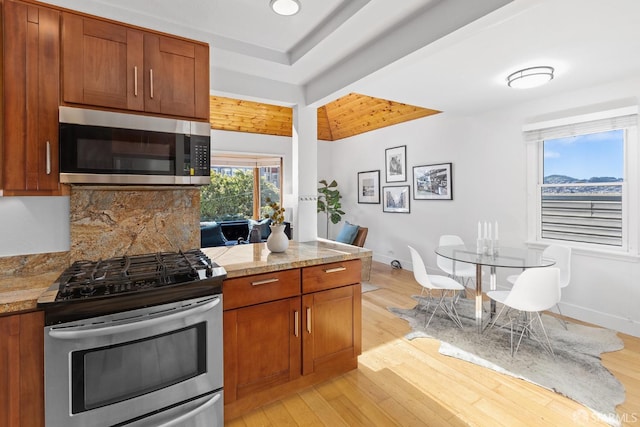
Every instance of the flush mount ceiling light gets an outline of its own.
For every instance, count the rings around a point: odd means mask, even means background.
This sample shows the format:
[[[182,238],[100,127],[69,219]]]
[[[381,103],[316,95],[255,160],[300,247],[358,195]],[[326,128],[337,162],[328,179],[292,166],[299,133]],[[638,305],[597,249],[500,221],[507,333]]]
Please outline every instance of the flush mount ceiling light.
[[[301,6],[299,0],[271,0],[270,5],[274,12],[280,15],[287,16],[295,15],[299,11]]]
[[[510,74],[507,78],[508,86],[515,88],[530,88],[542,85],[553,79],[554,75],[554,69],[549,66],[538,66],[523,69]]]

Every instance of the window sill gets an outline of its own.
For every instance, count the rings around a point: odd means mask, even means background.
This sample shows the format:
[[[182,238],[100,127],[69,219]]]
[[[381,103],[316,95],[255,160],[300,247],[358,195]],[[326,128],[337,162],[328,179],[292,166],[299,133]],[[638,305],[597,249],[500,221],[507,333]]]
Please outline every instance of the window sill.
[[[577,243],[573,243],[564,241],[532,241],[530,240],[525,242],[526,246],[533,249],[538,249],[542,250],[552,244],[564,245],[570,247],[571,247],[573,255],[580,255],[588,257],[598,258],[619,261],[636,263],[640,262],[640,255],[622,251],[610,250],[581,245]]]

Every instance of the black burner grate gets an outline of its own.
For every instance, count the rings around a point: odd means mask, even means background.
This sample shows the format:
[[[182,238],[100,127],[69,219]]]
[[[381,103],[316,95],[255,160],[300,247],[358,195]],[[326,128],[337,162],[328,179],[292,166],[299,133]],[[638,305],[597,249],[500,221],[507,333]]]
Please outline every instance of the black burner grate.
[[[55,301],[103,296],[185,283],[189,283],[211,277],[213,273],[213,266],[211,260],[198,249],[188,251],[174,252],[165,252],[132,256],[126,256],[97,261],[76,261],[59,277],[59,291]]]

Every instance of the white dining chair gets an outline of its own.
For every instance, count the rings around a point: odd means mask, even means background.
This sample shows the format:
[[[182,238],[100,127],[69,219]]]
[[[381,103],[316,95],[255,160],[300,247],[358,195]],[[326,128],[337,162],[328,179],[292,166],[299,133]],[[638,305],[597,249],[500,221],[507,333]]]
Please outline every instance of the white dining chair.
[[[436,260],[437,266],[449,276],[455,280],[459,281],[462,285],[466,286],[470,281],[475,280],[476,274],[476,266],[472,264],[452,260],[438,255]],[[464,246],[464,241],[458,235],[441,235],[439,239],[439,246]]]
[[[464,291],[465,287],[450,277],[439,275],[431,275],[427,274],[426,267],[422,258],[415,248],[408,246],[411,256],[412,261],[414,278],[422,287],[421,296],[421,300],[426,290],[427,296],[427,303],[425,307],[425,328],[428,327],[436,312],[439,309],[449,317],[458,327],[463,328],[462,323],[455,307],[459,295],[459,291]],[[427,322],[428,311],[432,302],[435,306]],[[434,295],[436,291],[440,295]]]
[[[511,355],[514,356],[517,351],[524,336],[527,335],[537,341],[548,352],[553,356],[554,353],[541,317],[540,312],[553,308],[560,301],[560,269],[555,267],[528,268],[518,277],[510,291],[488,291],[487,296],[492,300],[502,304],[502,308],[490,323],[489,327],[493,327],[506,309],[509,321],[503,327],[509,326],[510,331]],[[519,332],[518,342],[514,350],[514,335],[515,331]]]
[[[556,244],[552,244],[543,250],[542,255],[542,259],[551,259],[555,261],[554,267],[560,268],[560,287],[561,291],[569,285],[571,278],[571,261],[572,251],[570,247]],[[507,276],[507,281],[513,284],[516,281],[520,274]],[[565,329],[567,328],[566,323],[562,317],[557,319],[561,322]],[[555,306],[561,317],[562,313],[558,302]]]

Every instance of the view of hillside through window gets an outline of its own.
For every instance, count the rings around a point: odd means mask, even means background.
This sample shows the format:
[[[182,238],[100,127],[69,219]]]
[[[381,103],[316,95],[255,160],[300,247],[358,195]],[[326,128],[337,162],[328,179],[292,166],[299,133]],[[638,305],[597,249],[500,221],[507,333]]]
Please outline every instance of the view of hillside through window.
[[[618,246],[622,246],[622,201],[624,178],[624,130],[608,131],[571,137],[543,140],[543,182],[541,187],[542,224],[541,233],[544,238]]]
[[[201,188],[201,220],[206,221],[221,221],[236,220],[263,217],[267,209],[266,199],[269,198],[273,201],[280,202],[280,166],[262,166],[258,167],[246,166],[227,166],[211,165],[211,184]],[[257,185],[257,191],[253,191]]]

